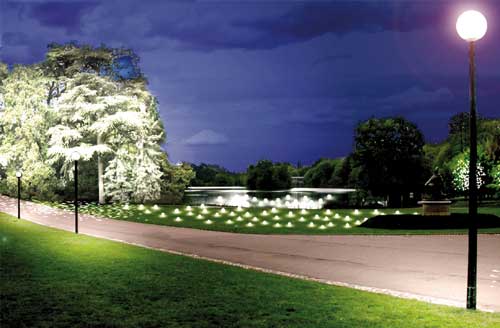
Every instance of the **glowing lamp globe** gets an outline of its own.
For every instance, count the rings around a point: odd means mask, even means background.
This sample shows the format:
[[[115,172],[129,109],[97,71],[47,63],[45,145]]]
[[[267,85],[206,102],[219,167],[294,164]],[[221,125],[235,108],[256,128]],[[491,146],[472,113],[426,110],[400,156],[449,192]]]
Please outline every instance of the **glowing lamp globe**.
[[[80,154],[76,151],[74,151],[71,155],[72,160],[74,161],[78,161],[80,158]]]
[[[20,171],[16,171],[16,176],[17,178],[21,178],[22,176],[22,172]]]
[[[487,30],[487,21],[485,17],[479,11],[470,10],[466,11],[459,16],[457,20],[456,27],[458,33],[461,38],[469,42],[477,41],[482,38],[485,34]]]

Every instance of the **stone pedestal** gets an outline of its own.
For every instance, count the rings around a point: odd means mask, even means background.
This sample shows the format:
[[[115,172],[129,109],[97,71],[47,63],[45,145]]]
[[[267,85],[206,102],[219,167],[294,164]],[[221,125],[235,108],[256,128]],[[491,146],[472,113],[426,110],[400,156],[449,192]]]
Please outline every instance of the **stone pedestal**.
[[[450,206],[452,202],[449,200],[442,200],[438,201],[430,200],[424,200],[417,203],[422,205],[423,212],[422,210],[422,212],[424,216],[449,216],[450,214]]]

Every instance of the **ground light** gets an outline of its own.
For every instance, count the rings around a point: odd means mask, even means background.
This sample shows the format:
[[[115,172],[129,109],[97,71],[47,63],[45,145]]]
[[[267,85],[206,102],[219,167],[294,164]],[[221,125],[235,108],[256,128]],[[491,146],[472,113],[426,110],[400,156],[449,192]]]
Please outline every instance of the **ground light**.
[[[18,170],[17,172],[16,170],[17,184],[17,195],[18,200],[17,204],[18,210],[17,216],[19,220],[20,218],[20,208],[21,190],[21,185],[22,171]]]
[[[461,14],[458,18],[456,24],[457,31],[460,37],[469,43],[469,78],[470,82],[469,86],[470,94],[470,149],[469,172],[469,231],[468,240],[469,244],[468,255],[467,301],[467,309],[476,309],[477,263],[477,186],[476,177],[477,155],[476,96],[475,65],[475,42],[481,39],[485,34],[487,30],[487,22],[485,17],[478,11],[470,10]]]
[[[74,200],[75,220],[75,233],[78,234],[78,162],[80,158],[80,154],[76,151],[74,151],[71,156],[71,158],[74,162]]]

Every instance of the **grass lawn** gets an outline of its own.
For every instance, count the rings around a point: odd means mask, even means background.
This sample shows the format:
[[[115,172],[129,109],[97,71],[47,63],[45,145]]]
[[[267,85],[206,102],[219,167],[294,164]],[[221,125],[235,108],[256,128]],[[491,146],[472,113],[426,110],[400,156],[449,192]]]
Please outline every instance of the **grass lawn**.
[[[466,229],[409,230],[379,229],[358,227],[365,221],[374,216],[384,214],[420,214],[420,208],[404,209],[393,209],[373,210],[369,209],[355,210],[351,209],[319,210],[292,210],[280,208],[234,208],[206,207],[192,206],[122,205],[118,204],[106,205],[99,205],[91,203],[80,206],[81,212],[115,219],[154,224],[210,230],[244,233],[267,234],[432,234],[455,233],[467,233]],[[73,211],[73,205],[65,203],[44,203],[52,206]],[[498,215],[500,216],[500,208],[489,208],[480,208],[480,212]],[[480,233],[500,233],[500,227],[496,228],[480,229]],[[465,212],[465,208],[452,209],[457,212]]]
[[[302,327],[392,327],[417,328],[430,327],[500,327],[500,314],[483,313],[430,304],[277,276],[175,255],[44,227],[0,213],[0,327]]]

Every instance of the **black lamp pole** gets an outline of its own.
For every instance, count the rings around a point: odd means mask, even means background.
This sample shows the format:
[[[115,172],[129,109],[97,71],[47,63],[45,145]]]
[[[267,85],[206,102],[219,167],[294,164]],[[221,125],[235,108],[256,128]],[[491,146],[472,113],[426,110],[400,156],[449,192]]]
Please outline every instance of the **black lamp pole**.
[[[469,225],[468,242],[469,246],[468,251],[468,264],[467,287],[467,309],[476,309],[477,264],[477,180],[476,176],[477,158],[477,143],[476,110],[476,92],[475,69],[475,43],[470,41],[469,56],[470,95],[470,150],[469,173]]]
[[[74,160],[74,198],[75,218],[75,233],[78,234],[78,160]]]
[[[18,219],[20,219],[20,209],[21,191],[21,175],[19,174],[17,174],[17,196],[18,200],[17,204],[18,209],[17,214]]]

